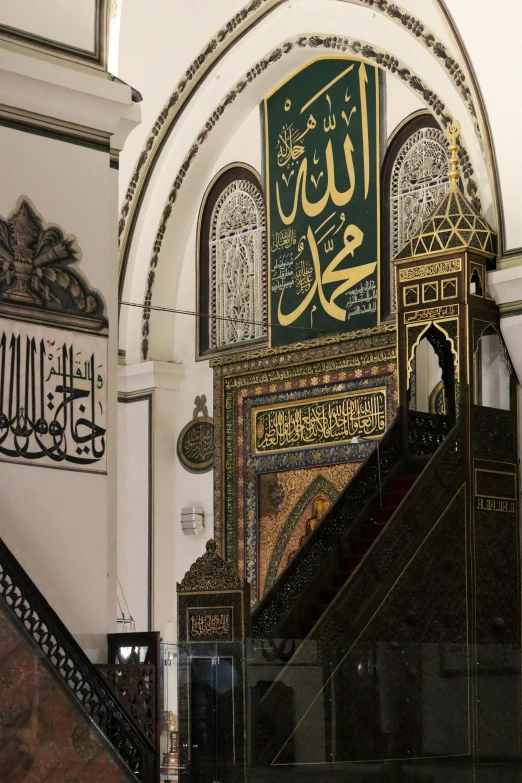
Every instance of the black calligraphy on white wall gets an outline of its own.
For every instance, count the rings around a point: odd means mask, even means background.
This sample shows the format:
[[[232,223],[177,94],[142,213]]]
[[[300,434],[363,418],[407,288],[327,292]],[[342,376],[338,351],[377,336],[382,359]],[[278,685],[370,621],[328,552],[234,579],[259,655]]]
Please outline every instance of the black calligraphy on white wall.
[[[107,349],[107,340],[102,337],[0,319],[0,459],[48,466],[104,472],[106,468]]]

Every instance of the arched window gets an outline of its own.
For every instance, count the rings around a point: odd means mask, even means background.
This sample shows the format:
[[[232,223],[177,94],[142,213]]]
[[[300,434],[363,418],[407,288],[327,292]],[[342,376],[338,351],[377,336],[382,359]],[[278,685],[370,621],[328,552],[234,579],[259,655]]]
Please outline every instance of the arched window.
[[[510,410],[510,372],[502,341],[497,331],[491,326],[484,330],[479,340],[475,357],[475,404],[506,410]]]
[[[424,333],[409,359],[411,371],[409,377],[409,409],[417,412],[442,415],[454,418],[456,402],[455,398],[456,386],[454,358],[450,343],[444,334],[432,324],[428,330]]]
[[[200,356],[232,349],[240,349],[246,341],[265,340],[267,332],[266,259],[266,213],[263,195],[258,177],[249,167],[237,165],[229,168],[219,175],[211,186],[203,203],[199,239],[199,311],[211,317],[199,317],[199,333],[198,340]]]
[[[396,132],[388,148],[383,165],[382,181],[383,201],[382,239],[383,257],[383,318],[387,317],[396,312],[393,257],[402,249],[409,239],[419,233],[423,221],[431,215],[444,196],[449,185],[447,141],[443,131],[431,115],[422,113],[412,118]]]

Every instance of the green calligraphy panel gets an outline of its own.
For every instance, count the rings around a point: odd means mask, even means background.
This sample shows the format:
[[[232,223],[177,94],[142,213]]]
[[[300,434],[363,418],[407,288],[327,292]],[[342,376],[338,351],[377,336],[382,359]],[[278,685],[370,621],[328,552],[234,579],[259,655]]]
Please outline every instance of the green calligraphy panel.
[[[360,392],[347,392],[292,402],[252,408],[252,451],[255,455],[345,443],[350,441],[354,436],[366,438],[382,436],[386,430],[386,388],[378,388]]]
[[[356,331],[377,325],[379,318],[379,179],[380,173],[378,68],[352,58],[322,58],[304,67],[265,99],[265,156],[268,214],[270,345],[280,346],[327,334]]]

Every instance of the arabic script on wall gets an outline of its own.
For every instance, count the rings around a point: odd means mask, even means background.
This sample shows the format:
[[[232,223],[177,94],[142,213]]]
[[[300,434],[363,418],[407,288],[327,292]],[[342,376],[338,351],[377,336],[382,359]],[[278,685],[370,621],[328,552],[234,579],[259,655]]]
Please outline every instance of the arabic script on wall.
[[[370,327],[378,323],[379,203],[379,98],[378,69],[361,61],[344,58],[322,58],[305,67],[265,99],[267,180],[269,228],[271,345],[278,346],[317,336],[318,329],[326,334]]]
[[[256,454],[300,448],[300,449],[349,442],[352,437],[378,437],[384,434],[386,427],[386,388],[378,388],[365,391],[348,392],[310,399],[310,398],[293,403],[277,404],[252,409],[253,452]]]
[[[107,373],[107,338],[40,326],[32,324],[0,319],[0,459],[46,466],[101,472],[106,470]]]
[[[220,639],[224,638],[229,639],[231,636],[231,609],[218,607],[218,611],[214,610],[196,610],[189,611],[189,639],[194,639],[198,640],[207,639]]]

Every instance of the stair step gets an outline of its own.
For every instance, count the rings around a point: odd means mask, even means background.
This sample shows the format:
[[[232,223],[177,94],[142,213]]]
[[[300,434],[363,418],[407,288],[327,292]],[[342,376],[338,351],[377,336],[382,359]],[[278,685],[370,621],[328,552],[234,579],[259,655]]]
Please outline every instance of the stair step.
[[[401,490],[386,492],[384,496],[384,501],[386,506],[398,506],[402,501],[407,494],[408,490],[406,489]]]
[[[311,610],[309,615],[310,619],[309,618],[308,624],[313,623],[313,626],[317,622],[329,606],[330,604],[320,604],[313,606]]]
[[[379,523],[382,524],[386,523],[395,511],[398,506],[382,506],[377,511],[377,518]]]
[[[407,474],[393,479],[391,487],[392,491],[398,491],[404,488],[408,489],[414,484],[418,477],[417,475],[411,474]]]
[[[371,539],[375,540],[380,534],[385,526],[385,521],[380,523],[368,523],[364,524],[362,528],[361,533],[363,539]]]
[[[364,539],[359,541],[357,545],[357,555],[363,556],[375,542],[375,539]]]
[[[347,570],[339,571],[335,574],[334,581],[336,585],[339,585],[339,587],[342,587],[351,575],[353,568],[351,570]],[[354,561],[355,565],[360,561],[360,557],[354,555],[347,559],[349,561]],[[352,563],[348,562],[349,569]]]
[[[321,598],[330,602],[333,601],[336,596],[339,592],[341,588],[338,586],[332,586],[321,591]]]

